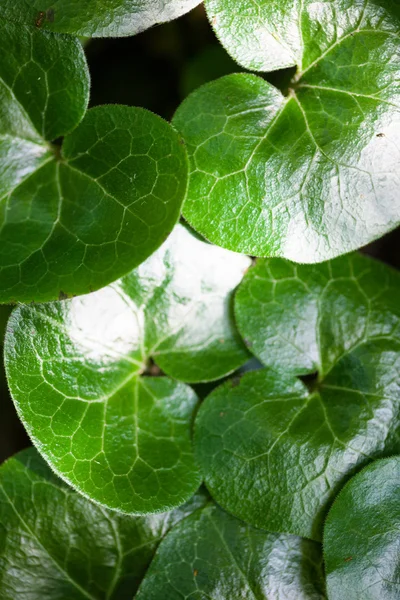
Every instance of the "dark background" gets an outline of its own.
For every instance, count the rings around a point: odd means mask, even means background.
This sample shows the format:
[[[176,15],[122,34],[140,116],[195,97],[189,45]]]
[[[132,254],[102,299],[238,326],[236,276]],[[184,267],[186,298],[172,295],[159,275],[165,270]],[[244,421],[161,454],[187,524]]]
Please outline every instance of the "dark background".
[[[204,83],[229,73],[242,71],[220,46],[200,6],[187,15],[173,22],[156,27],[131,38],[89,40],[85,47],[92,80],[90,106],[114,103],[144,107],[169,120],[180,103],[192,90]],[[0,463],[7,458],[30,443],[18,418],[8,393],[3,367],[0,371]],[[400,228],[362,250],[394,267],[400,269]],[[270,74],[264,77],[283,90],[287,82],[288,71]],[[0,307],[0,340],[3,340],[5,323],[10,312],[9,307]]]

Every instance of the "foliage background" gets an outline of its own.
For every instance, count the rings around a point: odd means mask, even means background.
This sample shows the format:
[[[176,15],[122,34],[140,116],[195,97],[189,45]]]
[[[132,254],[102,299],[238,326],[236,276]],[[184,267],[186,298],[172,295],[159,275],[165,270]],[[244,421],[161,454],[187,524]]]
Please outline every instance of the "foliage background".
[[[229,73],[241,71],[218,42],[205,16],[204,9],[202,4],[190,13],[179,19],[151,29],[133,37],[114,39],[92,39],[85,46],[91,77],[91,95],[90,106],[115,103],[144,107],[170,120],[181,101],[193,90],[200,85]],[[31,444],[17,416],[7,389],[3,366],[1,363],[0,382],[0,462]],[[400,270],[400,227],[362,250],[368,254]],[[270,73],[265,78],[278,87],[284,88],[288,75],[286,71]],[[10,307],[0,307],[0,335],[2,344],[7,317],[10,311]]]

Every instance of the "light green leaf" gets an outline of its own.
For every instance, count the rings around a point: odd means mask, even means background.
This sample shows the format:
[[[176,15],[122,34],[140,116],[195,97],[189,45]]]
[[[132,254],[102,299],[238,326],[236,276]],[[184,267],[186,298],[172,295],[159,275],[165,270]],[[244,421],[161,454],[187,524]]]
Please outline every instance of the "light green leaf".
[[[367,467],[347,484],[334,503],[326,522],[324,533],[324,549],[329,600],[398,600],[400,593],[400,554],[399,550],[400,530],[400,457],[393,457],[384,460],[380,460]]]
[[[240,331],[249,345],[265,365],[274,368],[246,374],[239,383],[229,382],[213,391],[200,409],[196,422],[195,437],[196,454],[210,492],[221,506],[249,523],[272,531],[292,533],[319,540],[327,509],[348,477],[373,458],[400,451],[400,398],[397,375],[400,365],[400,275],[389,268],[365,257],[352,255],[318,266],[297,266],[280,259],[260,260],[247,274],[237,294],[236,311]],[[311,373],[317,371],[308,389],[295,375]]]
[[[337,46],[344,46],[347,39],[355,34],[361,38],[364,33],[370,33],[375,36],[379,36],[379,29],[397,35],[398,25],[394,19],[400,15],[397,0],[330,0],[324,3],[317,3],[313,0],[205,0],[205,4],[210,21],[223,45],[236,61],[247,69],[258,71],[270,71],[297,66],[300,72],[316,63]],[[344,50],[342,56],[346,58]]]
[[[46,33],[5,22],[0,27],[0,46],[5,56],[0,69],[0,302],[11,303],[18,301],[46,301],[89,292],[110,283],[139,264],[160,246],[178,220],[187,185],[187,156],[179,136],[166,121],[143,109],[120,106],[97,107],[89,111],[77,129],[67,136],[61,149],[49,142],[73,129],[83,117],[88,100],[89,80],[83,50],[77,40]]]
[[[400,340],[400,274],[382,263],[360,254],[355,253],[323,264],[313,266],[297,265],[281,259],[258,260],[252,268],[248,270],[235,298],[235,315],[239,330],[252,352],[267,366],[295,375],[303,375],[318,372],[320,381],[326,378],[336,364],[359,347],[369,342],[381,340],[391,343]]]
[[[286,96],[262,79],[251,74],[231,75],[206,85],[191,94],[176,112],[174,122],[187,142],[191,166],[188,196],[184,208],[185,218],[207,239],[226,248],[258,256],[282,256],[298,262],[315,263],[349,252],[383,235],[400,223],[399,181],[400,161],[399,141],[400,123],[400,56],[399,52],[400,16],[399,3],[389,0],[333,0],[321,3],[310,0],[241,0],[208,0],[208,11],[219,35],[231,54],[244,65],[257,70],[269,70],[297,64],[297,70]]]
[[[143,371],[154,372],[148,363],[151,357],[170,375],[199,381],[221,377],[246,361],[248,356],[232,324],[230,302],[233,290],[240,281],[250,259],[214,247],[199,240],[179,224],[161,249],[136,270],[114,284],[94,293],[72,300],[15,308],[8,325],[5,346],[8,381],[19,414],[33,441],[54,470],[73,486],[97,502],[125,512],[144,513],[170,509],[185,502],[200,484],[200,476],[194,461],[191,444],[191,426],[198,399],[191,388],[166,377],[142,377]]]
[[[318,544],[292,536],[273,534],[254,529],[225,513],[214,505],[210,505],[195,512],[174,528],[162,542],[138,592],[137,600],[179,600],[188,598],[222,600],[240,598],[251,600],[325,600],[321,551]]]
[[[199,0],[87,0],[83,2],[79,0],[2,0],[2,12],[6,18],[34,24],[38,27],[55,32],[72,34],[91,37],[117,37],[133,35],[160,23],[166,22],[177,18],[189,11],[199,4]]]
[[[34,449],[29,449],[18,454],[0,467],[0,583],[3,600],[15,600],[19,598],[34,600],[41,598],[48,600],[131,600],[138,587],[160,541],[173,526],[204,504],[207,498],[202,494],[197,494],[185,505],[178,510],[169,513],[144,517],[130,517],[106,510],[91,503],[65,485],[53,474]]]

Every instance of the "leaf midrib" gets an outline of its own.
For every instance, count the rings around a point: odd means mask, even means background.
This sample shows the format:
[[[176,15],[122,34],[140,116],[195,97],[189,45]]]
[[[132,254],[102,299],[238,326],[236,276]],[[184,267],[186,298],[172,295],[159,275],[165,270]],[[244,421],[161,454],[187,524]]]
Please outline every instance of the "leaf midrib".
[[[231,559],[239,574],[241,579],[244,581],[248,588],[251,593],[254,600],[258,600],[256,593],[253,589],[248,578],[240,566],[235,557],[232,551],[229,547],[226,541],[221,532],[216,525],[212,516],[208,512],[207,516],[213,528],[216,532],[221,542],[223,547]]]
[[[49,557],[53,563],[59,571],[82,595],[84,597],[90,600],[99,600],[94,596],[92,595],[83,588],[81,586],[78,582],[73,579],[70,575],[63,567],[50,553],[33,530],[29,526],[26,522],[21,514],[17,510],[12,500],[7,493],[3,485],[0,484],[3,492],[10,506],[21,523],[30,536],[35,539],[38,544],[42,549]]]

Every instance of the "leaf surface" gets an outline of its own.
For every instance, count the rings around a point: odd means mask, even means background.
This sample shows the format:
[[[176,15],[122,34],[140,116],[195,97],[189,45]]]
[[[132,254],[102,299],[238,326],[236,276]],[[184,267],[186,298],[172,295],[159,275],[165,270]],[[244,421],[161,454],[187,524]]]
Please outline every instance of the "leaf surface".
[[[248,355],[232,323],[230,302],[233,290],[240,281],[250,259],[214,247],[199,240],[184,227],[179,224],[161,249],[136,270],[114,284],[92,294],[66,301],[16,308],[10,318],[6,339],[6,364],[9,384],[19,415],[35,444],[57,473],[90,498],[112,508],[131,513],[157,512],[178,506],[188,499],[200,485],[200,476],[194,460],[191,444],[191,426],[197,403],[196,395],[190,387],[166,377],[149,377],[155,370],[148,362],[151,358],[172,377],[201,381],[220,377],[246,362]]]
[[[251,349],[269,369],[246,374],[239,383],[229,382],[213,391],[201,407],[196,421],[195,438],[196,454],[210,492],[222,507],[249,523],[273,531],[293,533],[317,540],[321,538],[322,526],[328,507],[347,479],[372,459],[400,451],[400,398],[397,377],[400,361],[400,278],[398,273],[368,258],[355,254],[317,266],[295,265],[281,259],[260,260],[247,273],[236,297],[236,313],[239,329]],[[308,388],[295,375],[315,374]]]
[[[186,13],[199,4],[199,0],[87,0],[83,2],[79,0],[3,0],[2,10],[6,18],[34,24],[39,28],[60,33],[66,33],[88,37],[117,37],[134,35],[155,25],[175,19]]]
[[[375,462],[351,479],[335,501],[328,516],[324,531],[324,549],[329,600],[337,600],[345,598],[347,600],[396,600],[400,593],[400,554],[399,550],[400,528],[400,459],[398,456]]]
[[[143,517],[131,517],[112,512],[93,504],[69,488],[53,474],[35,450],[31,448],[18,454],[0,467],[0,582],[3,600],[14,600],[18,597],[34,600],[40,597],[53,600],[131,600],[141,581],[160,541],[173,526],[205,503],[205,496],[198,493],[186,504],[173,512]]]
[[[292,536],[267,533],[244,524],[213,505],[209,505],[195,512],[175,527],[162,542],[138,592],[137,600],[176,600],[186,598],[229,600],[240,597],[250,600],[325,600],[321,552],[319,544]]]
[[[303,263],[320,262],[359,248],[399,225],[399,209],[400,55],[399,51],[400,11],[398,3],[387,0],[336,0],[320,3],[309,0],[241,0],[208,0],[209,15],[224,45],[241,64],[255,70],[269,70],[298,65],[286,96],[261,78],[249,74],[229,75],[199,88],[183,101],[173,120],[187,142],[191,167],[188,197],[184,207],[184,216],[198,232],[211,241],[229,249],[257,256],[279,256]]]
[[[187,156],[178,134],[165,121],[144,109],[119,106],[105,106],[92,109],[85,114],[89,90],[89,78],[84,54],[78,40],[3,21],[1,26],[0,45],[5,57],[0,67],[0,301],[6,303],[54,300],[95,290],[117,279],[142,262],[161,245],[178,220],[187,185]],[[48,143],[76,128],[66,136],[62,148]]]

